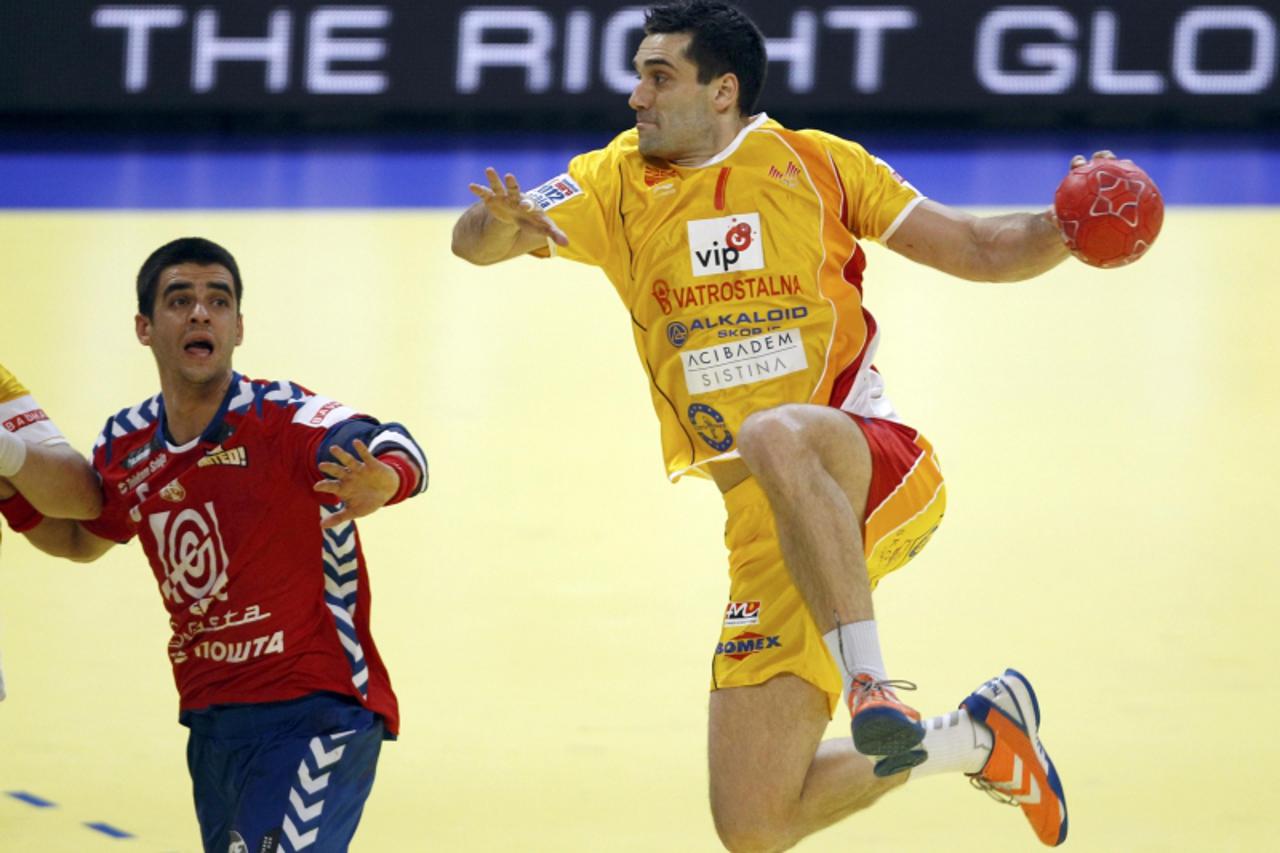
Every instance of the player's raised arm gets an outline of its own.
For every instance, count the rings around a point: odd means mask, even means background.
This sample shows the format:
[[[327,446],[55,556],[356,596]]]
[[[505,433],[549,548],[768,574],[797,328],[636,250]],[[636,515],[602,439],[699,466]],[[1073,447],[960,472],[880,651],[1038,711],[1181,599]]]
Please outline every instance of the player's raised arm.
[[[1127,161],[1117,161],[1114,154],[1104,150],[1095,153],[1089,162],[1080,154],[1070,161],[1071,174],[1059,188],[1055,206],[1060,208],[1065,196],[1088,195],[1082,202],[1088,210],[1083,219],[1105,221],[1100,255],[1093,257],[1099,247],[1079,245],[1092,223],[1062,223],[1061,210],[977,217],[928,200],[917,206],[887,242],[889,248],[913,260],[968,280],[1000,282],[1023,281],[1053,268],[1072,253],[1090,265],[1106,267],[1122,265],[1140,257],[1159,232],[1164,208],[1157,189],[1146,175]],[[1083,173],[1106,171],[1088,181],[1082,179]]]
[[[568,239],[550,218],[529,199],[525,198],[514,175],[509,173],[501,180],[496,170],[491,167],[485,170],[487,185],[472,183],[469,188],[480,199],[464,212],[454,226],[451,251],[457,256],[477,265],[488,265],[523,255],[545,246],[548,238],[559,245],[568,245]]]
[[[1050,211],[979,217],[926,199],[912,211],[886,244],[892,250],[914,261],[971,281],[1008,282],[1025,280],[1051,269],[1069,256]]]

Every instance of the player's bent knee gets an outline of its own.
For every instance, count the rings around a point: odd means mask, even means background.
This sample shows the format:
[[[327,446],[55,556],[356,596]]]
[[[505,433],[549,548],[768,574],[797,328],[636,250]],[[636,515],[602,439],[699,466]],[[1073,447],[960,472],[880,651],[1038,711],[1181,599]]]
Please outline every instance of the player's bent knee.
[[[803,450],[805,441],[802,423],[791,414],[792,406],[781,406],[775,408],[756,412],[747,417],[739,429],[738,448],[743,460],[757,477],[770,477],[789,469],[787,463]]]
[[[858,427],[841,411],[823,406],[804,404],[789,404],[753,413],[743,422],[738,434],[738,451],[750,471],[770,493],[806,488],[817,468],[827,469],[844,481],[851,478],[866,479],[870,477],[870,457]],[[859,449],[854,442],[863,444]]]

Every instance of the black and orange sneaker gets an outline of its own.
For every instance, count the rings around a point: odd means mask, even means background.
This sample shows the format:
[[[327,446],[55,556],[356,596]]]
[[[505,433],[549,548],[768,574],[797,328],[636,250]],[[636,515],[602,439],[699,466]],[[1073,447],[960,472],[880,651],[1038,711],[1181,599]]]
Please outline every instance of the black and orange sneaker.
[[[878,763],[892,770],[884,773],[877,771],[877,775],[890,775],[917,765],[925,759],[925,752],[918,748],[924,736],[919,713],[898,699],[894,689],[916,689],[911,682],[878,680],[865,673],[859,673],[854,677],[849,694],[849,704],[853,742],[857,751],[865,756],[886,756],[900,760]]]

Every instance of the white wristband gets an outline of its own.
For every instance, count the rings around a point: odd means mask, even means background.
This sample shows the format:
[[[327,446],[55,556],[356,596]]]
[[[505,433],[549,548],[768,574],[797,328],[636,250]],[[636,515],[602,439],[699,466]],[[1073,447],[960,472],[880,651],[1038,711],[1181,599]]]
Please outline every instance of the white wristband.
[[[22,468],[26,460],[27,450],[25,441],[0,426],[0,476],[9,477],[17,474]]]

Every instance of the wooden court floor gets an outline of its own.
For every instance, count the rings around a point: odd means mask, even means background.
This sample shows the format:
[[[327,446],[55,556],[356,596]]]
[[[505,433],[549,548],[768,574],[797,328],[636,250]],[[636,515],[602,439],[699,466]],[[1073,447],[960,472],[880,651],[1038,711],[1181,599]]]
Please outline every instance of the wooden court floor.
[[[403,738],[387,746],[354,851],[708,851],[719,850],[707,809],[704,745],[708,665],[727,591],[720,500],[707,482],[666,483],[642,371],[631,348],[628,319],[601,274],[566,262],[524,260],[481,271],[448,254],[449,211],[386,213],[0,213],[0,359],[27,383],[76,446],[86,451],[107,415],[155,393],[154,364],[133,338],[133,274],[149,250],[175,236],[198,233],[230,246],[244,271],[246,339],[236,365],[250,376],[291,379],[414,430],[433,462],[430,493],[362,523],[372,579],[374,631],[402,702]],[[1272,846],[1272,771],[1280,758],[1271,712],[1280,704],[1276,523],[1280,420],[1280,297],[1268,244],[1280,231],[1276,209],[1172,208],[1154,251],[1135,267],[1103,273],[1072,262],[1024,286],[975,285],[952,281],[871,247],[866,294],[885,336],[878,361],[898,410],[936,444],[949,484],[949,517],[926,551],[876,593],[888,669],[919,684],[918,707],[937,714],[1009,664],[1031,676],[1043,705],[1042,734],[1067,787],[1073,851],[1263,850]],[[50,560],[6,532],[0,557],[0,645],[11,698],[0,705],[0,851],[198,850],[161,604],[136,542],[88,566]],[[800,846],[803,851],[1015,851],[1038,847],[1022,817],[952,778],[926,778]],[[85,825],[95,821],[130,834],[118,840]],[[14,791],[56,804],[39,809]]]

